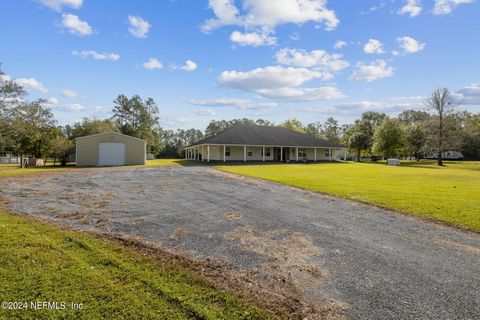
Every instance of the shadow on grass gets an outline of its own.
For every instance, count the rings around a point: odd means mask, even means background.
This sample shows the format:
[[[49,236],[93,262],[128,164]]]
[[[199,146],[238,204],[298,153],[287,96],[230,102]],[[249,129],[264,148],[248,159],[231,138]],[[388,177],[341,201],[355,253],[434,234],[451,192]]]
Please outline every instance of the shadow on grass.
[[[418,161],[414,160],[401,160],[401,164],[400,167],[422,168],[427,169],[435,169],[437,170],[445,168],[451,168],[476,171],[480,170],[480,162],[476,161],[455,161],[443,160],[443,166],[438,166],[436,160],[422,160]],[[387,166],[387,161],[378,161],[376,162],[354,162],[360,164],[365,164],[380,165]]]
[[[205,162],[189,160],[177,160],[176,163],[182,166],[208,166],[212,167],[223,166],[238,166],[261,165],[267,166],[284,165],[306,165],[329,164],[346,164],[349,162],[337,161],[333,161],[331,162],[327,161],[307,162],[308,163],[302,162],[281,162],[269,161],[265,162],[261,161],[250,161],[246,162],[240,161],[228,161],[230,162],[217,161]]]

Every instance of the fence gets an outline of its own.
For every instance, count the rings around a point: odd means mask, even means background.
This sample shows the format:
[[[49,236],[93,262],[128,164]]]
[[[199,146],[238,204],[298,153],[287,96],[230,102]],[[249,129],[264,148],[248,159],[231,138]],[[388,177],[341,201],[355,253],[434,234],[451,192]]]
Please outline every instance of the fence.
[[[0,164],[19,164],[20,162],[20,157],[0,157]]]

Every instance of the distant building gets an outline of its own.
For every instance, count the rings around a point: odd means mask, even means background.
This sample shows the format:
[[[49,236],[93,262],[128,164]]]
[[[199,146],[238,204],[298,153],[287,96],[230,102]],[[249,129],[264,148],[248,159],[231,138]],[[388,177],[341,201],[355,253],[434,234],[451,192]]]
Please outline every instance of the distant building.
[[[446,152],[442,152],[442,159],[447,160],[463,160],[464,158],[463,154],[461,152],[457,151],[444,151]],[[438,157],[438,151],[431,151],[423,153],[423,157],[425,159],[437,159]]]
[[[103,133],[76,138],[76,166],[111,166],[134,165],[144,165],[146,162],[146,141],[116,132]]]

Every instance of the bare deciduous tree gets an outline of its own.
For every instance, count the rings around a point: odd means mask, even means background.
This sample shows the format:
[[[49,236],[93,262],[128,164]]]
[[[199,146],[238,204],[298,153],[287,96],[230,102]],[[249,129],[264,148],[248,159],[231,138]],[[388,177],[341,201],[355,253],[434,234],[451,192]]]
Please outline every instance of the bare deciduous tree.
[[[450,91],[446,88],[435,90],[427,100],[425,103],[429,111],[433,114],[431,126],[431,136],[432,144],[435,146],[438,153],[437,159],[437,163],[439,166],[443,166],[442,156],[447,147],[452,147],[454,144],[449,143],[452,136],[452,131],[448,123],[455,117],[455,109],[454,98]]]

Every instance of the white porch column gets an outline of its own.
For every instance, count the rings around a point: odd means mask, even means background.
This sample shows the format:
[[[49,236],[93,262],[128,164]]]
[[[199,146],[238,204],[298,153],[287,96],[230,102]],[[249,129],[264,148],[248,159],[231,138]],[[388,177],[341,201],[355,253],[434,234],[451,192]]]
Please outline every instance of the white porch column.
[[[297,163],[299,159],[298,156],[299,156],[298,151],[298,147],[296,147],[296,159]]]
[[[248,161],[247,160],[247,151],[246,150],[247,146],[245,144],[244,149],[244,162]]]
[[[186,149],[184,150],[185,154],[185,160],[189,159],[188,158],[188,149]]]
[[[281,151],[280,149],[280,161],[283,162],[283,147],[280,147]]]
[[[263,159],[262,159],[264,163],[265,161],[265,146],[263,146],[263,151],[262,156],[263,154]]]
[[[346,161],[347,155],[347,150],[345,147],[344,152],[344,159],[342,160]]]
[[[210,160],[210,145],[207,145],[207,162],[211,161]]]
[[[329,160],[331,163],[332,157],[332,148],[329,148]]]
[[[317,148],[314,148],[314,162],[318,161],[317,160]]]
[[[223,149],[223,162],[226,162],[226,147],[224,144]]]

